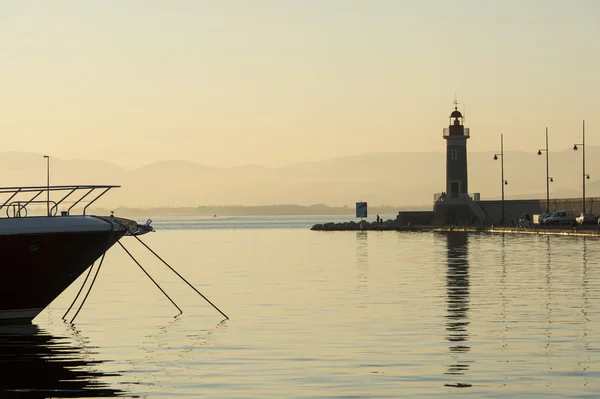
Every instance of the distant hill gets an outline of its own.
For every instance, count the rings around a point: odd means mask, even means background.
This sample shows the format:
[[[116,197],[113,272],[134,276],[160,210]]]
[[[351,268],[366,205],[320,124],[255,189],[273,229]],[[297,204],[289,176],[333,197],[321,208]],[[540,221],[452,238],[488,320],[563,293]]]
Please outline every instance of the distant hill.
[[[133,207],[196,207],[200,206],[296,204],[302,206],[325,204],[336,207],[347,206],[353,207],[356,201],[367,201],[372,206],[389,204],[399,207],[414,207],[431,206],[434,192],[445,191],[445,152],[405,152],[401,153],[373,153],[336,158],[324,161],[303,163],[277,168],[249,165],[226,168],[219,168],[186,161],[160,161],[132,171],[104,161],[51,159],[51,184],[121,184],[122,188],[108,194],[101,201],[101,205],[111,209],[120,206]],[[507,151],[505,155],[505,177],[509,183],[505,188],[506,198],[545,198],[545,157],[538,157],[534,151]],[[41,154],[2,152],[0,156],[0,186],[46,185],[46,162]],[[581,196],[581,153],[570,150],[551,152],[551,196],[576,197]],[[494,161],[492,152],[470,152],[469,157],[469,192],[481,192],[482,199],[495,199],[501,196],[500,162]],[[600,147],[589,146],[586,150],[586,171],[592,175],[586,186],[588,196],[600,196]]]

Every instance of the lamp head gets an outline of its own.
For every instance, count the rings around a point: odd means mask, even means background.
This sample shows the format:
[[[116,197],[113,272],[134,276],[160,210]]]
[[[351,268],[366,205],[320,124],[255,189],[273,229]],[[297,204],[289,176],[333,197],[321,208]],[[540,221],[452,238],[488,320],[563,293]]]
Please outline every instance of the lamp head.
[[[578,149],[577,145],[574,145],[573,150],[576,150],[574,151],[578,150]]]
[[[551,176],[549,179],[550,182],[553,182],[553,178]]]
[[[537,155],[542,155],[541,149],[540,151],[539,149]]]
[[[509,182],[505,180],[504,183],[504,185],[507,185],[508,183]]]
[[[590,180],[588,179],[590,179],[590,175],[588,173],[586,176],[586,179]]]
[[[497,154],[496,156],[495,154],[493,159],[495,160],[498,160]]]

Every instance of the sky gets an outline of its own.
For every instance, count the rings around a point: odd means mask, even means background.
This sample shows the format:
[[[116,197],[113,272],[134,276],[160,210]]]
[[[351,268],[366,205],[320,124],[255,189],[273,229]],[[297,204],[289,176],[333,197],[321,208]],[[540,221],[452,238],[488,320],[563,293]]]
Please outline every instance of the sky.
[[[502,132],[506,150],[536,150],[544,147],[546,126],[550,132],[550,149],[562,150],[580,142],[582,121],[586,119],[586,145],[600,145],[600,2],[593,0],[453,0],[366,0],[252,0],[209,1],[105,0],[0,0],[0,151],[36,152],[61,158],[105,160],[130,169],[161,160],[186,160],[219,167],[257,164],[274,167],[363,153],[445,151],[442,129],[448,125],[455,95],[470,130],[469,151],[498,151]]]

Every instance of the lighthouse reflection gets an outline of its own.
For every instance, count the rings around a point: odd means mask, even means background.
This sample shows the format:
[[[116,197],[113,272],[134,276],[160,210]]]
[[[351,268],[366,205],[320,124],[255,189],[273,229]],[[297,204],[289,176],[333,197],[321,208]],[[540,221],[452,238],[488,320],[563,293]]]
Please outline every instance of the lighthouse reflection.
[[[451,354],[452,363],[448,365],[446,374],[453,375],[464,375],[468,369],[470,362],[464,359],[464,353],[468,352],[470,348],[467,343],[469,339],[469,287],[468,234],[463,232],[452,232],[447,234],[447,269],[446,282],[447,290],[446,339],[450,343],[449,350]],[[452,386],[471,386],[460,382],[459,384],[445,384]]]
[[[80,397],[114,397],[124,395],[123,391],[108,387],[99,380],[108,375],[95,369],[96,365],[100,362],[89,359],[89,355],[84,353],[85,349],[71,344],[69,339],[54,336],[41,329],[37,325],[5,326],[0,326],[0,367],[2,371],[0,375],[0,397],[47,398]]]

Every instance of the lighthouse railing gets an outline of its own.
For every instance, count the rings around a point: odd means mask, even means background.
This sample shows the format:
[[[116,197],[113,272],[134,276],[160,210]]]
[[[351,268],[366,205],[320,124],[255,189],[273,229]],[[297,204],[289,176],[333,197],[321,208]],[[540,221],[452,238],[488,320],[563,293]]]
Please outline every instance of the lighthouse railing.
[[[453,197],[444,192],[434,193],[433,198],[435,202],[448,200],[456,202],[457,200],[463,202],[468,199],[475,201],[480,201],[480,193],[467,193],[469,194],[461,193],[457,195],[459,196]]]
[[[451,137],[465,137],[469,138],[470,137],[470,133],[469,128],[463,127],[463,129],[459,130],[458,131],[458,132],[462,132],[462,134],[451,134],[451,132],[457,132],[453,129],[449,128],[444,128],[443,131],[443,136],[444,138]]]

